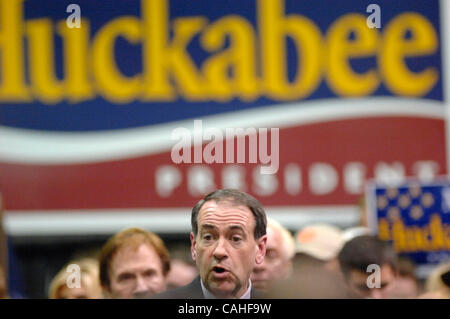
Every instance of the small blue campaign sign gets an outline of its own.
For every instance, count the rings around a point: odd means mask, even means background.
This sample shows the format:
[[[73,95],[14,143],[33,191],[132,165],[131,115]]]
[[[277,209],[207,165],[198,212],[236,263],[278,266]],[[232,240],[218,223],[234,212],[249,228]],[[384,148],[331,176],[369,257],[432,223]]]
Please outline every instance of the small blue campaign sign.
[[[381,240],[390,241],[397,253],[401,256],[407,256],[418,265],[436,264],[450,260],[450,179],[438,179],[432,182],[423,182],[411,179],[394,186],[372,182],[368,184],[366,195],[368,207],[369,227]]]

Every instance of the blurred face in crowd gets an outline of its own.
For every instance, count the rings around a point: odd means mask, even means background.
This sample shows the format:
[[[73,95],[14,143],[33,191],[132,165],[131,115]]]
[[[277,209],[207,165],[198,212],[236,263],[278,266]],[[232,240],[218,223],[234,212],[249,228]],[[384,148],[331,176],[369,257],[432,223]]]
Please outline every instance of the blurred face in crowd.
[[[70,288],[66,285],[61,286],[61,287],[58,291],[57,299],[98,299],[102,298],[100,287],[93,280],[93,279],[87,276],[83,276],[81,280],[81,284],[79,288],[77,287]]]
[[[416,298],[419,294],[419,287],[417,282],[414,278],[407,276],[397,276],[392,288],[388,294],[388,298],[394,299],[395,298],[403,298],[401,299],[410,298]]]
[[[395,272],[389,264],[385,264],[380,267],[380,288],[369,288],[367,281],[369,277],[374,278],[374,273],[367,272],[369,273],[362,272],[358,270],[351,270],[347,279],[351,290],[356,296],[363,298],[368,298],[381,299],[388,298],[389,294],[393,287],[395,282],[396,276]],[[373,282],[372,279],[368,281]]]
[[[172,259],[171,264],[170,270],[167,276],[167,284],[168,288],[173,288],[183,286],[188,284],[192,282],[198,274],[197,268],[194,265],[188,264],[180,260]]]
[[[148,244],[141,244],[138,248],[126,247],[121,248],[113,258],[109,274],[110,282],[109,293],[112,298],[145,298],[157,293],[163,292],[166,288],[166,279],[163,273],[162,261],[153,247]]]
[[[261,264],[256,265],[251,275],[252,285],[256,288],[262,290],[268,290],[271,284],[280,279],[285,279],[288,275],[292,266],[291,260],[289,258],[287,250],[285,246],[281,232],[276,228],[268,226],[267,229],[267,241],[266,252],[264,260]]]
[[[205,202],[199,212],[197,220],[198,232],[196,236],[191,232],[191,246],[192,256],[196,263],[204,286],[218,298],[240,298],[249,289],[249,280],[253,267],[263,261],[265,252],[267,236],[262,236],[258,239],[254,239],[255,219],[249,208],[245,206],[236,206],[226,201],[217,202],[212,200]]]

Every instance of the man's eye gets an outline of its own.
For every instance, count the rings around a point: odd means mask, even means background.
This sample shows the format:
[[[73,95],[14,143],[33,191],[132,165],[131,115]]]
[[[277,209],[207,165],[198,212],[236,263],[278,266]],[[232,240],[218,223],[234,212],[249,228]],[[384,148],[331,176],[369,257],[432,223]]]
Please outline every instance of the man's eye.
[[[156,275],[156,271],[152,270],[148,270],[146,271],[145,271],[143,275],[146,277],[154,277],[152,276]]]
[[[207,241],[212,240],[212,235],[208,234],[205,234],[203,237],[203,239]]]
[[[123,282],[124,281],[132,280],[135,277],[131,274],[123,274],[119,276],[118,280]]]
[[[243,239],[239,236],[233,236],[232,239],[232,241],[236,243],[241,241]]]

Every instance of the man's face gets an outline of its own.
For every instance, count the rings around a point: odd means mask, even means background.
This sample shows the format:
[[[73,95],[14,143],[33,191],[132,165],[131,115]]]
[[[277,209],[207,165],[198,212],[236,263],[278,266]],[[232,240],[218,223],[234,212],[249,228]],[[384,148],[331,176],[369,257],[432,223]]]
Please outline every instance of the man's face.
[[[380,267],[380,288],[369,288],[367,284],[367,280],[369,276],[373,276],[375,273],[365,273],[358,270],[351,270],[348,279],[348,283],[352,292],[358,296],[362,298],[368,298],[381,299],[386,298],[394,285],[395,280],[396,276],[394,271],[390,265],[386,264]]]
[[[247,291],[251,272],[256,264],[260,264],[264,258],[267,236],[265,235],[256,240],[254,239],[255,218],[247,206],[234,206],[229,202],[223,201],[218,203],[212,200],[204,203],[197,217],[198,231],[197,237],[191,232],[191,248],[192,256],[196,263],[203,283],[207,289],[219,298],[239,298]]]
[[[267,241],[266,252],[264,260],[261,264],[255,266],[251,276],[252,284],[255,288],[262,290],[268,290],[271,284],[276,280],[282,279],[286,278],[289,273],[291,266],[291,262],[287,255],[287,252],[283,244],[283,239],[281,233],[273,227],[267,227]]]
[[[163,291],[166,289],[166,279],[163,273],[162,263],[154,248],[148,244],[141,244],[138,248],[126,247],[121,248],[114,257],[112,261],[109,275],[110,281],[109,293],[112,298],[144,298]]]

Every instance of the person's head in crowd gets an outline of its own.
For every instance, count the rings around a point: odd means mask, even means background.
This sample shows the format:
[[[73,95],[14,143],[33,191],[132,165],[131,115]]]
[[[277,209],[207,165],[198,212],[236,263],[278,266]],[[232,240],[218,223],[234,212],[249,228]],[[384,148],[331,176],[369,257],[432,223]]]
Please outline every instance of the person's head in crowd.
[[[315,224],[304,227],[295,234],[296,248],[296,263],[300,262],[301,264],[308,262],[309,264],[313,263],[317,265],[321,264],[325,268],[332,271],[339,271],[339,265],[337,256],[344,243],[342,232],[339,228],[332,225],[324,224]]]
[[[7,282],[6,278],[5,273],[1,265],[0,266],[0,299],[6,299],[10,296],[8,296]]]
[[[421,298],[432,299],[450,299],[450,262],[447,261],[442,263],[434,268],[430,273],[427,278],[425,284],[425,293],[419,297]]]
[[[100,265],[100,279],[102,287],[106,297],[111,298],[145,298],[158,293],[163,292],[166,288],[166,283],[167,275],[170,270],[170,260],[169,253],[164,243],[160,237],[153,233],[139,228],[129,228],[118,233],[111,237],[101,250],[99,259]]]
[[[267,222],[267,237],[266,254],[262,263],[255,265],[251,276],[252,286],[266,292],[275,281],[286,279],[292,271],[292,259],[295,253],[295,244],[294,239],[290,232],[275,220],[269,218]]]
[[[97,260],[92,258],[83,258],[78,260],[74,260],[70,262],[59,271],[50,283],[48,297],[51,299],[102,299],[102,291],[99,279],[99,265]],[[79,270],[79,277],[75,272]]]
[[[267,222],[265,212],[261,204],[255,198],[241,191],[229,189],[223,189],[208,194],[194,206],[191,217],[192,231],[190,235],[192,257],[196,262],[200,275],[202,287],[217,298],[244,298],[250,291],[250,276],[254,266],[263,263],[267,240],[266,229]]]
[[[342,235],[344,242],[350,241],[352,239],[359,236],[369,235],[373,235],[372,234],[371,230],[367,227],[357,226],[358,227],[353,227],[345,229],[342,233]]]
[[[329,271],[323,267],[323,262],[311,256],[300,253],[293,258],[300,258],[300,261],[294,262],[292,275],[283,280],[277,281],[264,297],[270,299],[345,299],[349,298],[350,294],[347,287],[340,274],[334,271]]]
[[[192,259],[190,249],[190,243],[179,243],[170,247],[171,264],[171,268],[167,276],[167,289],[171,289],[179,287],[184,286],[192,282],[198,275],[198,271],[196,266]]]
[[[184,286],[192,282],[198,274],[198,270],[197,270],[196,266],[189,263],[182,259],[176,258],[171,258],[171,268],[169,273],[167,277],[167,289],[170,289],[179,287]]]
[[[416,266],[413,261],[406,257],[398,257],[398,274],[395,280],[393,287],[387,295],[388,298],[397,299],[415,298],[419,295],[420,291],[420,283],[418,279],[415,274],[415,270]]]
[[[368,235],[356,237],[345,243],[338,256],[341,270],[354,298],[387,298],[394,285],[395,280],[397,276],[397,256],[391,245],[378,239],[377,237]]]

